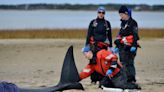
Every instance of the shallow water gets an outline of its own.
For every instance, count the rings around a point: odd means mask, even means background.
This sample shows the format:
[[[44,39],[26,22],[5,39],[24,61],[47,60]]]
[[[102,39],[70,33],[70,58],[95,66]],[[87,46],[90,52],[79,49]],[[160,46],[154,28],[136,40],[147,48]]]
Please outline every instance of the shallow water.
[[[29,11],[19,10],[0,10],[0,29],[31,29],[29,28],[36,29],[34,28],[39,29],[46,28],[50,29],[57,28],[88,28],[89,22],[97,16],[96,11],[79,11],[61,10],[33,10]],[[163,15],[164,17],[164,12],[133,12],[132,16],[133,16],[136,21],[137,21],[140,28],[164,28],[163,23],[164,25],[164,20]],[[112,28],[119,28],[120,26],[120,19],[117,11],[108,11],[106,14],[106,19],[110,21]]]

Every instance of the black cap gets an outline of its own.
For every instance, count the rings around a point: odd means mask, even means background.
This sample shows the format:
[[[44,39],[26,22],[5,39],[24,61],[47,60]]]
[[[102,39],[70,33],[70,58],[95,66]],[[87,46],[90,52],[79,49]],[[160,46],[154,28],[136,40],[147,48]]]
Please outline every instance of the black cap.
[[[123,5],[123,6],[120,7],[119,12],[120,13],[124,13],[128,14],[128,8],[127,7]]]

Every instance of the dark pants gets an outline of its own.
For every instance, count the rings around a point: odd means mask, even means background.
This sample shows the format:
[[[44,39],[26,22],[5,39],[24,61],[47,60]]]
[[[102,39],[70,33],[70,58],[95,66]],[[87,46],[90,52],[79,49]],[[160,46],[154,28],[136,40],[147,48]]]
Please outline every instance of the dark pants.
[[[120,60],[123,65],[123,66],[125,69],[127,78],[129,82],[136,82],[135,76],[136,74],[136,72],[134,64],[134,59],[136,55],[136,53],[129,52],[131,51],[129,49],[127,50],[123,48],[120,48],[119,51],[119,56]]]
[[[122,69],[117,75],[110,79],[108,76],[104,77],[100,82],[100,86],[101,85],[105,87],[115,88],[128,89],[142,89],[136,84],[131,82],[127,82],[127,78],[124,70]]]

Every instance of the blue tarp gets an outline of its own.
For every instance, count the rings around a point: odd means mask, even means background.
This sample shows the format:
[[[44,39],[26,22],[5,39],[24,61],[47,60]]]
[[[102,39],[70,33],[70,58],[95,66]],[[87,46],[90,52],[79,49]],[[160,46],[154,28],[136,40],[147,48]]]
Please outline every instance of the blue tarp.
[[[6,82],[2,81],[4,82],[0,82],[0,92],[19,92],[19,90],[17,86],[15,84]]]

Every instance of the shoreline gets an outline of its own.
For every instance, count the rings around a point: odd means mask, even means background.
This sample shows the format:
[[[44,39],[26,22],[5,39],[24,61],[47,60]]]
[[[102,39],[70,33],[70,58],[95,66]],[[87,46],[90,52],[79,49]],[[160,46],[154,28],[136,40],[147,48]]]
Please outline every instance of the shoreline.
[[[0,30],[0,39],[23,39],[21,38],[26,39],[33,39],[33,38],[37,39],[42,38],[40,39],[46,38],[44,39],[56,38],[54,39],[58,38],[73,39],[85,39],[85,38],[87,34],[87,29],[12,29],[10,30]],[[154,29],[144,28],[140,28],[139,30],[139,34],[140,38],[164,38],[164,29],[160,29],[152,28]],[[112,29],[112,37],[115,38],[117,33],[118,33],[119,29],[115,28],[116,29]]]

